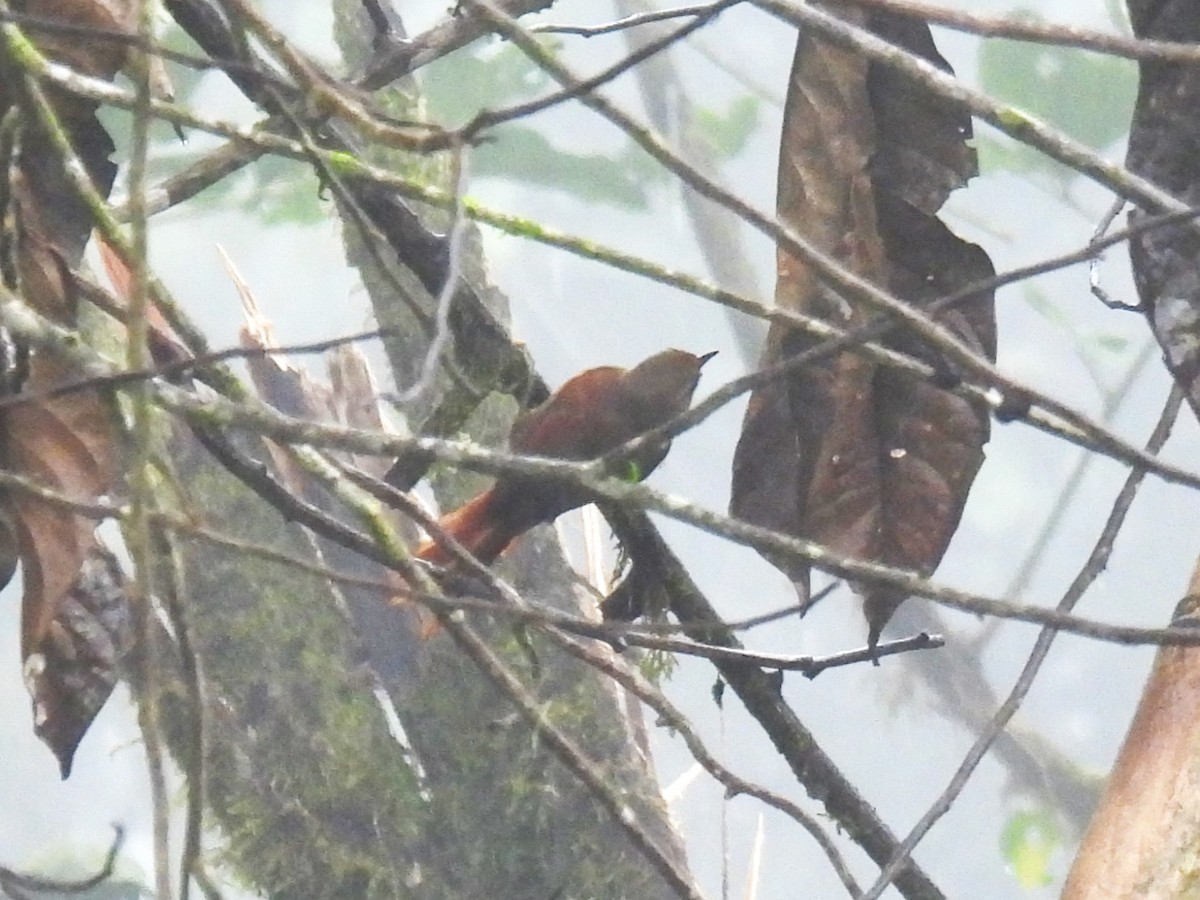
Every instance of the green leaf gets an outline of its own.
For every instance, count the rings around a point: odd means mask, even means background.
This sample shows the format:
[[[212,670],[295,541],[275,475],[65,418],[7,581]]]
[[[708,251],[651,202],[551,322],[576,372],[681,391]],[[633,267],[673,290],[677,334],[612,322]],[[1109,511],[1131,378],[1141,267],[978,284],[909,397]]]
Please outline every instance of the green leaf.
[[[1011,103],[1021,111],[1043,120],[1094,149],[1104,149],[1127,132],[1137,89],[1137,67],[1133,61],[1068,48],[1003,40],[988,40],[983,43],[979,55],[979,80],[984,91],[1000,100]],[[1039,153],[1019,145],[1000,154],[989,148],[981,162],[1013,170],[1060,168]],[[1031,21],[1041,18],[1027,10],[1017,14]]]
[[[316,224],[328,218],[321,202],[321,188],[311,170],[292,161],[266,155],[251,167],[252,177],[256,184],[249,192],[242,204],[243,212],[256,216],[266,225],[291,224]]]
[[[298,162],[267,154],[253,164],[205,189],[189,202],[188,206],[193,212],[226,210],[233,207],[267,225],[285,224],[308,225],[326,221],[328,214],[322,203],[320,186],[310,168]],[[172,164],[178,168],[199,160],[200,154],[172,154]]]
[[[1072,322],[1068,317],[1063,314],[1058,305],[1051,300],[1042,289],[1032,284],[1027,284],[1024,291],[1024,298],[1031,308],[1050,323],[1074,336],[1077,334]]]
[[[674,674],[678,666],[678,661],[675,654],[663,651],[653,650],[648,650],[637,660],[637,665],[643,677],[657,685],[660,685]]]
[[[622,159],[596,154],[578,154],[556,148],[542,133],[528,126],[513,124],[499,128],[492,132],[493,139],[479,146],[472,156],[472,170],[475,175],[499,177],[565,191],[584,201],[601,202],[631,208],[644,208],[647,202],[645,179],[637,169],[626,164]]]
[[[472,173],[564,191],[583,201],[636,209],[646,208],[648,183],[664,178],[660,170],[639,148],[627,148],[611,156],[592,153],[579,153],[557,147],[530,123],[514,122],[489,130],[486,137],[472,152]],[[433,63],[423,69],[422,88],[430,118],[452,128],[467,122],[483,109],[501,109],[545,93],[550,85],[548,77],[515,47],[506,46],[496,51],[467,48]],[[736,143],[738,129],[743,127],[748,111],[733,107],[725,118],[723,140]]]
[[[698,109],[695,120],[696,135],[707,144],[720,160],[732,159],[743,150],[759,121],[759,102],[757,98],[747,95],[733,101],[723,114],[707,109]]]
[[[424,99],[431,118],[448,127],[458,127],[467,122],[483,109],[498,109],[533,97],[549,85],[549,78],[522,52],[513,45],[505,45],[495,52],[469,47],[435,61],[424,68],[421,83]]]
[[[1001,835],[1001,850],[1020,886],[1027,890],[1046,886],[1052,882],[1049,866],[1052,855],[1061,845],[1061,835],[1051,815],[1045,810],[1019,812],[1010,818]]]
[[[1106,352],[1118,355],[1123,355],[1128,351],[1131,343],[1129,339],[1120,335],[1110,334],[1104,334],[1096,336],[1095,341],[1097,347]]]

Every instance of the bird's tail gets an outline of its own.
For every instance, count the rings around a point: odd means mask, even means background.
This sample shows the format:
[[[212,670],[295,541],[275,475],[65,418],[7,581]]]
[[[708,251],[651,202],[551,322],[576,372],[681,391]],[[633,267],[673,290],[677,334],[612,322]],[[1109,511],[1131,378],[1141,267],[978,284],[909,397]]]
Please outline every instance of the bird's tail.
[[[516,535],[507,522],[503,510],[498,508],[495,490],[488,490],[439,520],[439,525],[462,546],[485,565],[489,565],[504,552]],[[449,565],[454,558],[446,547],[432,540],[427,540],[419,546],[416,554],[418,558],[437,565]]]

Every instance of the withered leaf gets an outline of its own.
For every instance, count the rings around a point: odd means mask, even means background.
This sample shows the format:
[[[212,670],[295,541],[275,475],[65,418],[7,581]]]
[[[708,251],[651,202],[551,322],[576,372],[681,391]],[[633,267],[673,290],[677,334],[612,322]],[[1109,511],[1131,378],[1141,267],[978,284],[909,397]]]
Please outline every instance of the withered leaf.
[[[70,289],[66,270],[81,258],[91,226],[89,218],[71,220],[71,213],[86,215],[82,206],[73,196],[64,196],[61,182],[57,187],[40,189],[35,186],[23,166],[13,171],[10,184],[17,247],[16,268],[22,299],[39,313],[64,325],[73,324],[77,311],[77,299]],[[44,212],[58,220],[46,221]]]
[[[31,110],[23,116],[18,168],[26,187],[26,196],[17,200],[26,208],[18,213],[18,229],[32,229],[31,212],[35,208],[38,227],[34,239],[52,246],[69,267],[77,264],[93,225],[86,205],[77,197],[37,114]],[[16,8],[41,18],[60,22],[89,31],[30,29],[30,38],[48,57],[89,75],[111,80],[127,61],[130,46],[126,41],[104,39],[102,32],[133,33],[137,6],[132,0],[29,0]],[[115,146],[96,116],[96,103],[48,88],[50,103],[99,193],[106,196],[113,183],[117,167],[109,160]],[[0,114],[20,101],[19,76],[15,62],[0,58]]]
[[[7,468],[67,496],[90,500],[109,491],[116,478],[115,450],[106,405],[94,391],[78,391],[48,401],[24,403],[4,411],[4,457]],[[58,614],[60,602],[74,586],[83,563],[93,553],[95,522],[62,507],[55,506],[27,492],[14,492],[10,497],[24,578],[22,629],[23,658],[27,658],[41,644]],[[71,376],[53,360],[40,356],[33,358],[28,386],[33,391],[59,384]]]
[[[25,659],[25,680],[33,701],[35,732],[55,752],[63,779],[70,775],[75,749],[117,682],[120,661],[128,649],[131,637],[125,578],[116,557],[97,543],[77,571],[77,578],[59,602],[54,615]]]
[[[792,376],[760,388],[752,395],[735,457],[731,509],[740,518],[824,544],[842,555],[929,572],[938,564],[956,528],[988,436],[988,415],[946,388],[878,364],[858,354],[845,352],[822,359]],[[918,307],[993,273],[983,250],[957,237],[934,215],[951,192],[976,172],[969,117],[892,72],[802,30],[791,74],[781,145],[777,207],[782,219],[851,270]],[[809,265],[780,248],[775,302],[851,329],[872,319],[872,311],[827,292]],[[938,313],[935,318],[986,357],[995,358],[995,325],[990,294]],[[837,7],[839,14],[944,67],[925,25],[900,18]],[[813,349],[818,342],[802,332],[776,325],[770,332],[762,364],[768,365]],[[861,584],[872,644],[903,597]],[[893,328],[884,342],[953,375],[939,353],[910,332]],[[792,577],[805,603],[809,592],[809,567],[790,559],[771,559]]]
[[[1200,416],[1200,238],[1194,219],[1184,223],[1148,231],[1129,241],[1133,276],[1143,310],[1163,351],[1165,362],[1195,413]],[[1200,201],[1200,159],[1195,150],[1200,137],[1200,73],[1193,66],[1144,61],[1139,63],[1140,83],[1128,145],[1127,164],[1130,170],[1153,181],[1190,206]],[[1140,38],[1200,41],[1200,13],[1192,2],[1151,2],[1130,2],[1130,14],[1135,34]],[[1144,213],[1136,212],[1129,217],[1135,222]]]
[[[112,622],[125,615],[122,582],[116,564],[95,541],[95,522],[24,491],[3,497],[23,570],[22,655],[34,700],[36,729],[57,755],[65,778],[76,745],[111,689],[119,650]],[[27,108],[16,62],[0,56],[0,114],[19,106],[13,158],[3,162],[5,230],[0,239],[5,255],[3,277],[30,307],[68,327],[76,325],[76,297],[70,272],[79,262],[93,225],[88,206],[76,193],[45,124],[32,106]],[[0,459],[5,468],[66,496],[86,501],[111,492],[117,477],[117,449],[106,403],[96,391],[82,391],[10,407],[2,411]],[[103,39],[102,31],[130,31],[137,5],[127,0],[29,0],[17,9],[91,31],[36,31],[31,37],[51,58],[91,75],[110,79],[126,61],[128,43]],[[112,140],[97,119],[93,103],[46,88],[51,105],[98,192],[107,196],[115,177]],[[78,379],[80,374],[47,354],[33,353],[22,387],[33,394]],[[13,389],[23,372],[18,365],[5,369],[6,389]]]
[[[280,354],[254,354],[247,358],[247,366],[251,379],[260,398],[281,412],[294,417],[325,421],[332,421],[332,403],[328,388],[312,379],[305,370]],[[244,323],[239,332],[240,344],[246,349],[259,351],[270,350],[278,346],[273,324],[262,312],[250,288],[223,249],[218,248],[227,271],[233,280],[243,306]],[[291,489],[301,496],[319,500],[324,498],[324,492],[297,464],[288,450],[273,441],[267,441],[266,446],[277,470]]]
[[[389,430],[380,410],[380,392],[366,357],[358,347],[351,345],[340,345],[327,355],[326,361],[329,380],[331,402],[334,408],[335,419],[352,427],[380,431]],[[382,479],[391,463],[380,457],[356,456],[351,459],[357,467]]]
[[[102,78],[112,78],[124,65],[129,53],[129,45],[126,41],[105,39],[102,34],[109,32],[132,34],[136,29],[137,4],[131,0],[27,0],[16,4],[17,8],[40,18],[92,30],[95,34],[89,38],[80,38],[86,32],[30,29],[30,37],[46,55],[83,73]]]

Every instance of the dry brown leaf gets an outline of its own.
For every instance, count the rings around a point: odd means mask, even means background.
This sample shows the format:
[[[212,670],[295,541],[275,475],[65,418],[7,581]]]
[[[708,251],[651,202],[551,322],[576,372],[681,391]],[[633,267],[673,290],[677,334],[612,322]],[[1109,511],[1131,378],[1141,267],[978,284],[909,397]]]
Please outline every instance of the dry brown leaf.
[[[347,344],[334,348],[326,357],[331,399],[336,419],[352,427],[381,431],[389,434],[391,430],[380,409],[380,394],[367,359],[358,347]],[[350,458],[356,466],[380,478],[384,477],[391,464],[385,457],[356,455]]]
[[[76,33],[31,30],[30,35],[35,44],[48,56],[77,70],[96,77],[111,78],[124,66],[129,54],[129,46],[125,41],[108,40],[98,37],[84,40]],[[101,32],[113,31],[129,34],[135,33],[137,4],[129,0],[30,0],[17,6],[29,14]]]
[[[39,313],[61,324],[70,325],[75,321],[77,311],[75,294],[67,287],[66,269],[81,257],[86,238],[81,236],[85,224],[71,224],[67,201],[51,192],[37,190],[23,169],[15,169],[10,180],[15,226],[18,238],[16,261],[22,298]],[[57,223],[46,220],[46,214],[53,216],[56,199],[61,200],[56,210],[64,214]],[[82,212],[82,207],[76,207],[75,212]],[[85,226],[90,232],[90,219]]]
[[[94,522],[24,492],[5,496],[4,517],[14,535],[24,575],[22,615],[22,653],[35,706],[36,730],[57,755],[65,777],[76,745],[115,682],[119,642],[108,640],[114,632],[96,624],[124,616],[124,596],[119,570],[94,539]],[[5,171],[12,206],[6,210],[16,265],[6,276],[28,306],[68,327],[76,326],[76,296],[70,271],[79,264],[93,224],[87,205],[78,197],[35,110],[20,110],[17,154]],[[117,448],[106,403],[95,391],[79,391],[48,401],[35,401],[3,410],[1,460],[5,468],[63,494],[86,501],[111,492],[118,475]],[[51,104],[97,190],[107,195],[115,177],[112,141],[95,116],[94,104],[47,89]],[[71,33],[34,32],[33,38],[50,57],[94,76],[111,78],[125,61],[129,49],[125,43]],[[34,0],[20,5],[21,11],[91,29],[128,31],[135,5],[125,0]],[[44,354],[34,353],[22,388],[33,394],[80,379],[80,373]],[[5,112],[21,95],[14,79],[0,82],[0,112]]]
[[[751,398],[734,462],[732,512],[742,518],[821,543],[841,554],[928,572],[937,566],[956,527],[988,435],[987,415],[945,388],[843,352],[757,390]],[[798,232],[859,275],[918,305],[992,273],[984,251],[956,237],[934,215],[950,191],[975,173],[969,119],[890,72],[802,30],[799,36],[786,105],[779,168],[778,211]],[[775,302],[851,329],[872,319],[873,312],[824,292],[812,268],[780,249]],[[995,357],[994,323],[990,296],[936,317],[984,355]],[[924,25],[838,6],[839,13],[944,66]],[[820,342],[796,330],[774,326],[762,362],[768,365],[810,350]],[[872,644],[903,597],[862,585]],[[910,332],[892,331],[885,343],[944,368],[940,356]],[[785,559],[772,560],[792,577],[804,603],[809,595],[809,567]]]
[[[117,477],[116,451],[110,430],[108,407],[94,391],[77,391],[49,401],[21,404],[4,411],[6,467],[60,493],[87,501],[109,492]],[[56,507],[28,493],[14,493],[9,500],[16,512],[14,525],[18,540],[24,577],[22,636],[23,657],[28,657],[45,638],[58,612],[60,601],[74,585],[84,561],[93,552],[95,522],[60,507]],[[38,356],[32,360],[28,388],[35,392],[72,378],[56,361]]]
[[[290,416],[327,422],[333,420],[332,402],[327,388],[317,383],[300,367],[292,363],[283,354],[254,354],[247,358],[246,365],[256,390],[262,400],[281,412]],[[268,350],[278,346],[272,322],[262,313],[250,288],[224,249],[217,246],[223,263],[238,292],[243,308],[244,323],[238,333],[242,348],[255,351]],[[268,439],[265,443],[276,468],[287,485],[300,496],[323,497],[310,477],[299,468],[288,449]]]
[[[96,542],[95,522],[23,492],[14,492],[5,499],[23,571],[22,652],[28,686],[33,698],[35,730],[57,756],[64,779],[70,774],[74,750],[117,680],[117,664],[127,648],[125,583],[115,560]],[[50,400],[26,403],[4,410],[2,451],[5,468],[67,496],[88,500],[109,492],[117,479],[117,454],[107,406],[96,391],[78,391]],[[34,394],[75,378],[73,372],[50,357],[34,355],[25,388]]]
[[[131,638],[125,579],[117,559],[103,547],[96,544],[85,559],[70,590],[59,601],[53,618],[25,663],[25,680],[33,699],[35,732],[55,752],[63,779],[69,777],[76,748],[117,681],[120,661],[130,646]]]
[[[18,233],[23,240],[49,249],[69,267],[77,266],[93,224],[87,206],[76,196],[36,112],[30,110],[23,116],[17,163],[20,193],[15,195]],[[48,99],[97,190],[106,195],[113,184],[117,167],[109,160],[115,145],[96,117],[96,103],[46,87]],[[30,29],[30,37],[50,58],[95,77],[112,79],[128,59],[129,46],[125,41],[105,40],[95,35],[81,37],[79,32],[58,32]],[[136,4],[131,0],[30,0],[17,8],[33,15],[87,29],[132,33]],[[17,102],[20,92],[11,76],[17,70],[5,65],[6,77],[0,79],[0,114]],[[34,288],[29,291],[35,303],[52,299],[55,295]],[[42,259],[33,268],[44,275],[54,267]],[[52,306],[45,313],[65,321]]]

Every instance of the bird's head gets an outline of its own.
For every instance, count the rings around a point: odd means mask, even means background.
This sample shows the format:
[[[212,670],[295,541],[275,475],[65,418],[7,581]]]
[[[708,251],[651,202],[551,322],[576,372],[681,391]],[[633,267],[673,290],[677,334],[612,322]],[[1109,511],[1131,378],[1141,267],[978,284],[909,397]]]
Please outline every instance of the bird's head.
[[[686,410],[690,404],[704,364],[716,354],[716,350],[699,356],[683,350],[668,349],[645,360],[626,372],[623,379],[626,396],[637,408],[643,430],[658,427]]]

